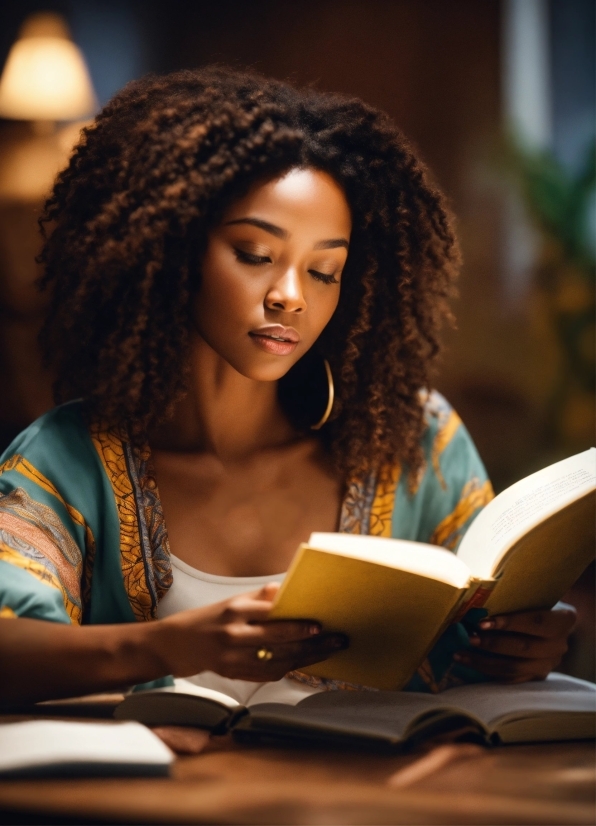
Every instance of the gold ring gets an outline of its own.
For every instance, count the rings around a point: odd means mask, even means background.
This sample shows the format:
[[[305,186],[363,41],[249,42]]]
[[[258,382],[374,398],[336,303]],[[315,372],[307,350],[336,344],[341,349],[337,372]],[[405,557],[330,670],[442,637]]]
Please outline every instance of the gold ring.
[[[269,649],[265,647],[260,647],[256,652],[256,656],[258,660],[265,661],[270,661],[273,657],[273,652]]]

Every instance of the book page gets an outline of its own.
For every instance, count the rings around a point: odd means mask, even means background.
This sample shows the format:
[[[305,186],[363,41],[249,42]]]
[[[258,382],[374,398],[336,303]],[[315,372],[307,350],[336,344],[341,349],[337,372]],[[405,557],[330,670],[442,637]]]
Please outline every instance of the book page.
[[[498,564],[499,560],[516,541],[533,527],[541,522],[549,515],[558,511],[596,489],[596,447],[554,464],[523,479],[501,493],[478,515],[466,533],[456,556],[469,566],[474,575],[488,580]]]
[[[440,547],[419,542],[372,536],[334,533],[316,532],[311,534],[306,547],[315,551],[324,551],[398,569],[434,579],[462,589],[468,581],[471,572],[465,563],[451,552]]]
[[[511,713],[524,713],[527,717],[544,712],[592,712],[596,714],[596,685],[592,683],[554,672],[543,681],[532,681],[515,685],[489,683],[461,686],[446,691],[437,697],[447,704],[463,708],[472,713],[489,726],[499,719]]]
[[[251,707],[257,704],[264,703],[281,703],[293,706],[311,695],[320,693],[325,691],[325,689],[315,688],[287,677],[280,680],[257,685],[257,689],[246,703],[246,707]]]
[[[233,709],[241,705],[240,700],[227,694],[204,685],[198,684],[191,678],[176,678],[174,681],[174,686],[167,686],[157,689],[152,689],[149,691],[197,696],[220,704],[228,708]],[[206,674],[209,672],[202,672]]]
[[[545,681],[511,685],[484,683],[457,687],[435,695],[410,692],[364,691],[336,691],[320,693],[306,698],[296,706],[288,707],[271,703],[255,705],[251,708],[252,728],[275,727],[291,729],[312,728],[329,733],[350,734],[362,736],[401,739],[416,721],[431,714],[457,715],[463,713],[479,720],[488,727],[498,719],[514,712],[530,716],[546,712],[596,712],[596,685],[564,675],[552,673]]]
[[[286,706],[272,703],[252,705],[250,712],[253,727],[266,725],[291,728],[312,727],[329,733],[348,734],[371,737],[402,739],[411,721],[421,713],[432,711],[439,705],[435,696],[406,692],[366,691],[326,691],[306,698],[296,706]]]

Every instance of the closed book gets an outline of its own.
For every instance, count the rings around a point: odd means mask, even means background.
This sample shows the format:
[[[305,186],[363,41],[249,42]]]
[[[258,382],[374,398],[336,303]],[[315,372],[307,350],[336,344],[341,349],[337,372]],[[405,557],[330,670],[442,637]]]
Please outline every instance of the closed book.
[[[0,777],[95,776],[162,776],[168,774],[175,756],[154,733],[137,722],[123,722],[107,721],[99,723],[50,720],[32,720],[0,724]]]

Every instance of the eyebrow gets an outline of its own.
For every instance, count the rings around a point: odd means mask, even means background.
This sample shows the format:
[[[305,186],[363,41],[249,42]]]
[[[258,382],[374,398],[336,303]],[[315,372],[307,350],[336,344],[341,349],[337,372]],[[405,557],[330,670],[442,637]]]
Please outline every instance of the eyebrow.
[[[315,244],[313,249],[318,250],[338,248],[342,247],[348,250],[349,246],[349,242],[343,238],[339,238],[337,239],[332,239],[321,241]]]
[[[255,226],[283,240],[288,239],[289,234],[286,230],[261,219],[257,218],[246,217],[226,222],[226,225],[246,224]],[[337,238],[320,241],[315,244],[313,249],[317,250],[332,249],[341,247],[349,249],[349,242],[344,238]]]
[[[289,237],[289,233],[285,230],[261,219],[247,217],[226,222],[226,225],[247,224],[255,226],[275,236],[284,240]]]

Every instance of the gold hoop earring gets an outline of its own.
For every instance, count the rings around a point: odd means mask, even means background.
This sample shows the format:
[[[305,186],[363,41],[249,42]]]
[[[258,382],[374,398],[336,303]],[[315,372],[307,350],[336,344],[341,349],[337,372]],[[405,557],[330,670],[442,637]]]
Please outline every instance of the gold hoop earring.
[[[334,384],[331,369],[328,361],[324,359],[324,365],[326,373],[328,385],[328,402],[324,413],[321,419],[315,424],[311,426],[311,430],[319,430],[327,422],[332,410],[334,399]]]

